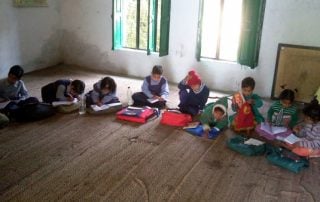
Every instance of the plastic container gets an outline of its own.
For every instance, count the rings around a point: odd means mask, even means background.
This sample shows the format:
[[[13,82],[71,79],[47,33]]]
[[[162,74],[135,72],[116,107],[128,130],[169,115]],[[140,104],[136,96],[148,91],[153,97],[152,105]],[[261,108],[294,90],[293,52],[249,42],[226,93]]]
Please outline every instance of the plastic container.
[[[79,114],[82,115],[86,113],[86,101],[85,96],[83,93],[80,97],[79,106]]]
[[[130,85],[127,90],[127,102],[129,106],[133,105],[132,95],[132,91],[130,87]]]

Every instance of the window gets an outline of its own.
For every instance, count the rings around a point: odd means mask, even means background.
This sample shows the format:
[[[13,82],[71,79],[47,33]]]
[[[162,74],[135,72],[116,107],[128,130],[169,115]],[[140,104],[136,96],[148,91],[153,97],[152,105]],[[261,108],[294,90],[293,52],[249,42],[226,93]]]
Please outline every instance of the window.
[[[146,50],[149,55],[152,52],[159,52],[160,56],[168,55],[169,36],[170,14],[170,0],[113,0],[113,49],[126,48],[142,50]]]
[[[261,33],[265,1],[266,0],[200,0],[200,8],[197,47],[197,59],[205,58],[232,61],[236,61],[241,64],[249,66],[253,68],[257,66]]]

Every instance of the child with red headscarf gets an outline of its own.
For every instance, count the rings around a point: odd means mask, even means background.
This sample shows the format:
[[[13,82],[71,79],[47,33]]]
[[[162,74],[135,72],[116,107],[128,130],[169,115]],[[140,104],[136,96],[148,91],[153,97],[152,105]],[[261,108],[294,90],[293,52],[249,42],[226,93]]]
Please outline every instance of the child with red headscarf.
[[[180,104],[178,105],[181,112],[189,114],[193,116],[194,116],[200,113],[203,109],[207,101],[209,94],[209,90],[207,86],[202,82],[200,77],[194,70],[190,70],[192,71],[189,71],[187,76],[179,83],[178,87],[180,90],[179,92]]]

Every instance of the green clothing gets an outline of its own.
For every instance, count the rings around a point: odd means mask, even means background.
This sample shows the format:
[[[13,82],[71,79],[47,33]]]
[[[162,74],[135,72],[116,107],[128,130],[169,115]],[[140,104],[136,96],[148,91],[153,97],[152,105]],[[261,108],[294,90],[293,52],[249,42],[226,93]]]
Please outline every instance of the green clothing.
[[[216,102],[210,103],[206,105],[202,114],[201,113],[200,122],[203,124],[201,125],[206,125],[212,128],[213,127],[217,128],[217,129],[221,130],[228,126],[228,122],[227,107],[227,98],[225,97],[220,99]],[[213,116],[213,109],[218,105],[223,105],[225,108],[225,112],[224,116],[221,120],[217,121]]]
[[[252,99],[254,101],[252,105],[252,109],[255,119],[255,120],[258,124],[265,121],[263,117],[259,111],[258,108],[262,107],[263,103],[263,102],[259,95],[255,94],[252,94],[248,96],[243,96],[245,100],[246,101]],[[239,108],[240,107],[233,103],[232,106],[232,110],[236,112],[237,112]],[[229,118],[231,123],[233,121],[236,114],[235,114]]]
[[[298,114],[297,107],[294,105],[289,106],[291,107],[284,108],[281,103],[280,101],[275,101],[270,107],[268,111],[268,121],[272,123],[273,125],[284,126],[292,128],[293,127],[297,124],[298,118]]]

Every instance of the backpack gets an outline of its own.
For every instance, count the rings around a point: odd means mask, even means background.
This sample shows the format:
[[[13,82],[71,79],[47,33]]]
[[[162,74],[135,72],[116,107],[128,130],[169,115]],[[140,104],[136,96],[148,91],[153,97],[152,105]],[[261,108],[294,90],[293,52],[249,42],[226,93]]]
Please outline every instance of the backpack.
[[[131,122],[141,123],[145,123],[149,120],[156,118],[159,116],[159,110],[156,108],[145,107],[141,108],[137,107],[129,107],[131,106],[124,108],[118,112],[116,114],[116,118],[119,120],[123,120]]]
[[[239,131],[250,130],[254,128],[255,127],[255,123],[254,116],[251,105],[249,103],[245,102],[246,103],[243,103],[235,116],[234,120],[232,124],[235,131]]]
[[[190,114],[186,114],[179,112],[181,111],[173,110],[166,110],[168,111],[164,111],[162,115],[161,122],[159,123],[166,125],[174,126],[183,127],[188,125],[188,123],[192,122],[192,117]]]

